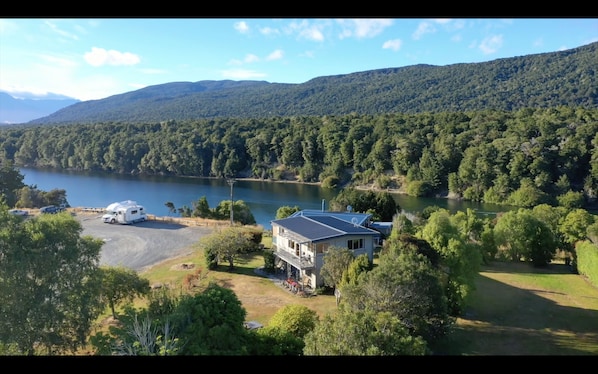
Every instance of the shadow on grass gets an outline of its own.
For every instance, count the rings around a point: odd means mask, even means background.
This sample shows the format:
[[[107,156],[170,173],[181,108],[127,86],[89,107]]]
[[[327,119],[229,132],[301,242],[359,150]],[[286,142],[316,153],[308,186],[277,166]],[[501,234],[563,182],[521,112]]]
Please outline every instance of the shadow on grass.
[[[554,274],[557,278],[566,273],[574,276],[566,265],[552,264],[545,268],[535,268],[526,264],[498,263],[484,268],[482,273],[476,278],[476,290],[467,311],[448,339],[439,349],[440,354],[459,355],[598,355],[598,310],[594,309],[595,302],[590,300],[589,308],[585,308],[583,298],[598,296],[598,290],[588,289],[593,295],[570,295],[565,292],[540,289],[516,274]],[[506,273],[502,277],[497,273]],[[496,279],[506,279],[504,282]]]
[[[231,269],[229,266],[228,262],[220,262],[217,268],[212,271],[214,271],[240,275],[251,276],[262,278],[264,277],[255,272],[256,269],[264,266],[263,255],[262,251],[255,252],[244,254],[235,258],[234,263],[234,267]]]
[[[495,272],[502,273],[506,272],[511,273],[523,273],[530,274],[528,273],[541,274],[570,274],[575,273],[571,270],[571,266],[559,263],[551,263],[544,267],[534,267],[530,262],[507,262],[497,261],[483,267],[484,272],[492,273]]]

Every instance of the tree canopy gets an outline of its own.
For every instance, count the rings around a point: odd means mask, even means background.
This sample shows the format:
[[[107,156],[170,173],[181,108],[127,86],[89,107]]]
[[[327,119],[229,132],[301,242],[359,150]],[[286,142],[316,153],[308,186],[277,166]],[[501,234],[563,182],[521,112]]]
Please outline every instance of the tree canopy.
[[[14,344],[21,353],[32,355],[42,346],[47,355],[65,352],[74,352],[85,343],[95,320],[104,307],[99,298],[101,282],[99,267],[99,256],[103,241],[89,236],[81,236],[82,229],[80,223],[65,212],[53,215],[44,215],[30,219],[22,220],[8,214],[6,205],[0,205],[0,298],[2,302],[0,306],[0,341],[9,344]]]

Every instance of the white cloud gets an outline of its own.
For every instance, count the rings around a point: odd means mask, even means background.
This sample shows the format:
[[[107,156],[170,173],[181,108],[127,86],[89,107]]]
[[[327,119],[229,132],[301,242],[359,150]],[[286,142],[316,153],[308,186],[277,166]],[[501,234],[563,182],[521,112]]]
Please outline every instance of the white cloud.
[[[49,27],[52,31],[63,37],[74,40],[78,40],[79,39],[77,35],[70,33],[59,28],[58,27],[55,23],[48,21],[44,21],[45,25]]]
[[[436,30],[432,23],[426,21],[422,21],[418,26],[416,30],[412,35],[412,38],[416,40],[420,39],[423,35],[430,33],[434,33]]]
[[[244,59],[245,64],[246,63],[250,63],[257,62],[260,60],[259,57],[253,54],[247,54]]]
[[[239,66],[245,64],[260,62],[261,58],[254,54],[248,54],[241,60],[237,59],[233,59],[228,62],[228,65]],[[277,60],[283,58],[284,52],[281,50],[275,50],[265,57],[265,61],[270,61]]]
[[[394,40],[389,40],[383,43],[382,49],[390,49],[394,51],[398,51],[401,47],[402,45],[402,41],[399,39],[392,39]]]
[[[102,48],[92,47],[91,52],[85,53],[84,58],[87,63],[95,67],[106,65],[118,66],[123,65],[135,65],[140,62],[140,58],[135,54],[128,52],[121,52],[114,50],[107,50]]]
[[[239,21],[241,22],[236,22],[233,27],[234,27],[234,29],[243,34],[248,33],[249,31],[249,27],[247,23],[243,21]]]
[[[229,65],[235,66],[239,66],[243,64],[243,61],[242,61],[238,59],[233,59],[229,61],[228,64]]]
[[[323,23],[314,24],[310,24],[307,20],[303,20],[300,22],[294,21],[289,24],[283,31],[287,34],[297,34],[300,39],[305,39],[320,42],[324,40],[324,35],[322,31],[324,27]]]
[[[311,27],[300,31],[299,36],[309,40],[316,41],[322,41],[324,40],[324,36],[320,29],[316,25]]]
[[[278,49],[270,53],[266,58],[267,61],[278,60],[283,58],[284,53],[282,50]]]
[[[432,20],[438,25],[439,25],[446,31],[452,32],[457,31],[463,29],[466,25],[466,21],[462,19],[454,19],[446,18],[444,19],[436,19]]]
[[[455,34],[457,35],[453,35],[450,39],[451,41],[456,42],[460,42],[463,38],[461,34]]]
[[[334,20],[324,19],[318,19],[314,20],[294,20],[281,30],[287,35],[295,35],[300,39],[319,42],[324,41],[335,26],[341,27],[337,35],[339,39],[351,38],[362,39],[375,37],[380,34],[394,23],[394,19],[338,19]],[[281,32],[277,29],[264,28],[260,31],[265,35],[269,35]]]
[[[339,37],[342,39],[348,37],[355,37],[359,39],[374,37],[382,32],[386,28],[393,24],[393,19],[351,19],[349,20],[337,20],[337,22],[343,28]]]
[[[233,69],[229,70],[225,70],[221,71],[223,78],[228,79],[249,79],[262,78],[266,76],[266,74],[258,72],[252,70],[240,69]]]
[[[484,54],[490,54],[494,53],[501,47],[503,43],[503,39],[502,35],[495,35],[486,38],[482,40],[482,41],[478,47]]]
[[[2,84],[2,89],[13,88],[8,91],[18,91],[35,93],[41,95],[52,92],[81,100],[89,100],[103,98],[121,92],[128,91],[122,87],[118,78],[111,75],[91,75],[80,78],[76,78],[74,69],[59,67],[53,64],[39,64],[33,67],[29,66],[24,68],[10,71],[12,80],[20,83],[7,82]]]
[[[273,35],[279,35],[280,33],[281,32],[277,29],[269,27],[264,27],[259,29],[259,32],[264,35],[268,36]]]

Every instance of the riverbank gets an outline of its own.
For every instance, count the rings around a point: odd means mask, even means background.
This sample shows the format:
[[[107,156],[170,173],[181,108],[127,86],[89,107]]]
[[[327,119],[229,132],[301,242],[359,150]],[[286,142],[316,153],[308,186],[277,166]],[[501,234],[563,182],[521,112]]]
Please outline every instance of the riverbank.
[[[359,190],[365,191],[384,192],[388,192],[394,194],[398,194],[407,195],[406,189],[402,188],[380,188],[375,186],[375,184],[360,185],[354,186],[347,183],[338,189],[347,188],[353,188]],[[260,182],[277,183],[300,184],[316,186],[322,187],[322,182],[303,182],[296,179],[290,179],[276,180],[270,179],[248,178],[244,178],[240,177],[233,179],[240,181]],[[447,196],[438,196],[441,197],[449,197]]]

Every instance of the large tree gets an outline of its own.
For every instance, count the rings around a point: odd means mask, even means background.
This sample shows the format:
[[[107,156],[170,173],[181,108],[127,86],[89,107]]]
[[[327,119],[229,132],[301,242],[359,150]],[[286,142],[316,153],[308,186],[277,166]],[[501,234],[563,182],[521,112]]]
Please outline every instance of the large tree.
[[[285,356],[298,356],[302,355],[305,344],[302,340],[289,331],[285,331],[281,326],[266,326],[261,328],[248,330],[247,335],[246,354],[254,356],[264,356],[268,355]]]
[[[8,214],[6,205],[0,205],[0,301],[0,342],[17,346],[20,352],[29,355],[40,353],[49,354],[62,353],[67,351],[74,352],[85,344],[93,323],[103,309],[99,296],[100,292],[99,259],[102,241],[88,236],[81,236],[82,227],[79,222],[67,213],[52,215],[44,215],[26,220],[18,220]]]
[[[371,310],[355,310],[342,306],[334,315],[327,315],[316,325],[315,329],[306,335],[305,342],[304,355],[341,356],[373,356],[424,355],[427,351],[426,342],[420,337],[412,336],[401,320],[389,312],[379,312]]]
[[[342,279],[343,274],[349,267],[354,258],[352,251],[346,248],[335,246],[330,246],[323,260],[323,264],[320,271],[320,275],[322,278],[325,285],[329,287],[333,288],[340,284]]]
[[[297,212],[301,210],[298,205],[296,205],[292,207],[290,206],[282,206],[277,209],[275,219],[281,219],[286,218]]]
[[[200,242],[204,249],[206,260],[206,264],[209,269],[214,269],[220,261],[227,261],[230,269],[234,269],[234,262],[240,255],[249,251],[255,248],[255,244],[253,240],[253,234],[242,227],[227,227],[202,238]]]
[[[565,242],[574,247],[578,241],[582,241],[588,239],[588,227],[598,221],[595,215],[593,215],[584,209],[578,208],[577,209],[573,209],[566,214],[560,226],[560,232],[561,232]]]
[[[498,247],[504,250],[513,261],[530,261],[533,265],[541,267],[547,265],[556,252],[556,248],[558,244],[556,237],[547,224],[535,217],[529,209],[520,208],[516,211],[510,211],[505,213],[499,217],[494,229],[496,243]]]
[[[271,327],[279,327],[284,331],[289,332],[298,338],[303,339],[305,335],[313,329],[319,320],[319,318],[316,312],[303,305],[290,304],[282,307],[272,316],[268,324]]]
[[[19,169],[15,167],[11,161],[0,160],[0,196],[4,196],[6,200],[5,201],[9,207],[14,207],[17,200],[17,191],[25,186],[23,182],[24,176],[20,173]]]
[[[370,310],[376,312],[389,312],[393,316],[399,319],[403,325],[407,327],[410,335],[415,337],[420,336],[429,344],[436,342],[447,334],[453,321],[448,312],[447,300],[443,283],[441,270],[432,264],[428,257],[408,246],[397,246],[380,253],[379,265],[369,272],[362,275],[356,285],[347,284],[342,287],[343,299],[341,305],[346,304],[350,305],[353,310]]]
[[[361,191],[354,188],[344,188],[339,192],[337,196],[330,201],[330,209],[333,211],[343,211],[351,209],[352,211],[372,214],[372,218],[377,221],[392,221],[393,217],[400,212],[400,207],[390,193],[387,192]]]
[[[196,295],[186,295],[182,297],[170,318],[175,332],[181,342],[180,354],[187,355],[236,355],[245,353],[244,342],[246,331],[243,323],[246,316],[246,312],[241,303],[233,291],[218,285],[210,283],[204,292]]]
[[[125,301],[132,302],[137,297],[147,295],[150,290],[149,281],[150,280],[140,277],[136,271],[123,267],[101,267],[102,281],[102,290],[101,297],[108,305],[114,318],[117,318],[115,307]]]
[[[472,238],[481,237],[481,227],[476,221],[475,214],[471,211],[453,216],[445,209],[441,209],[432,213],[421,230],[420,234],[440,255],[441,266],[444,270],[446,288],[445,293],[448,298],[449,308],[451,315],[456,316],[460,315],[467,303],[467,299],[475,289],[475,279],[482,261],[481,247],[473,242]]]

